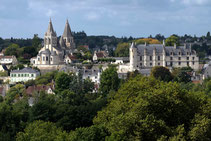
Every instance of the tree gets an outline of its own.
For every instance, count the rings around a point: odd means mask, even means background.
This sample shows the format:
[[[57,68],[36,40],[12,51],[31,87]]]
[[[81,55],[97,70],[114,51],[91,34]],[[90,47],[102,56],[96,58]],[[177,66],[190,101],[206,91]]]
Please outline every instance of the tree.
[[[102,72],[100,79],[100,91],[104,94],[108,94],[109,92],[109,91],[113,90],[117,91],[115,90],[118,90],[120,81],[118,77],[117,69],[116,68],[111,66],[112,67],[107,68],[106,70]]]
[[[41,121],[34,121],[34,122],[29,124],[24,130],[24,132],[18,132],[16,140],[19,141],[51,141],[55,141],[68,140],[68,134],[60,128],[57,128],[54,123]]]
[[[118,57],[128,57],[129,55],[129,43],[119,43],[117,46],[116,50],[115,51],[115,56]]]
[[[190,73],[194,70],[190,67],[184,67],[182,68],[177,68],[173,69],[172,75],[173,73],[174,77],[174,81],[176,81],[182,83],[182,82],[185,83],[191,82],[191,76],[188,74]]]
[[[208,32],[206,37],[209,39],[210,39],[211,35],[210,36],[210,32]]]
[[[17,57],[19,57],[21,53],[20,46],[18,44],[14,44],[14,43],[10,45],[8,46],[10,47],[6,48],[5,53],[5,55],[13,55]]]
[[[150,75],[154,77],[159,80],[163,81],[167,81],[168,82],[172,80],[173,78],[171,72],[165,67],[159,66],[154,67],[152,68],[151,73]]]
[[[107,133],[105,127],[96,125],[91,126],[86,128],[78,128],[74,131],[70,132],[70,137],[71,141],[77,141],[81,140],[86,141],[104,141],[107,135]]]
[[[174,46],[175,43],[178,47],[179,43],[179,39],[178,36],[174,35],[173,35],[171,36],[170,37],[166,39],[165,44],[166,42],[166,46]]]
[[[197,122],[193,122],[197,113],[210,119],[211,115],[210,113],[211,109],[210,102],[204,94],[185,90],[180,87],[180,84],[171,82],[163,82],[150,77],[137,76],[136,78],[132,79],[125,83],[123,85],[114,96],[112,100],[109,102],[108,106],[98,113],[97,117],[94,120],[94,125],[104,125],[106,130],[109,135],[105,138],[108,140],[153,140],[151,141],[162,139],[162,140],[172,138],[172,140],[181,138],[191,140],[190,136],[185,133],[192,132],[192,127],[197,126],[199,131],[195,130],[194,134],[205,135],[210,139],[210,126],[209,121],[205,119],[205,122],[198,122],[198,126]],[[200,127],[204,127],[201,130]],[[201,121],[200,119],[197,121]],[[203,134],[200,132],[204,132]]]
[[[66,74],[68,73],[63,72],[59,72],[56,76],[55,82],[56,86],[55,84],[56,91],[62,91],[66,89],[69,89],[70,87],[70,83],[71,79],[70,75]]]

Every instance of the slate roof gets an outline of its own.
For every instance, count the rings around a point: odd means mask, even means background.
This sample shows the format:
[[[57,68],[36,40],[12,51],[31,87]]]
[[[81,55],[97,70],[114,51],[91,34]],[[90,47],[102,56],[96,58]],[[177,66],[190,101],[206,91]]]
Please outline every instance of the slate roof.
[[[63,33],[63,37],[71,37],[72,36],[70,26],[68,20],[66,22],[65,28]]]
[[[14,70],[10,72],[12,73],[39,73],[39,71],[31,68],[26,68],[19,70]]]
[[[167,46],[165,47],[161,44],[152,44],[146,45],[140,44],[142,45],[137,45],[136,47],[138,51],[138,55],[139,55],[143,56],[144,54],[144,50],[146,49],[147,56],[148,55],[153,55],[153,50],[155,50],[156,54],[159,55],[163,55],[163,52],[165,49],[166,55],[171,55],[172,52],[175,55],[179,55],[180,52],[182,56],[183,55],[186,55],[187,53],[196,54],[196,52],[190,49],[192,48],[190,46],[184,47],[186,46],[177,46],[176,48],[172,46]]]

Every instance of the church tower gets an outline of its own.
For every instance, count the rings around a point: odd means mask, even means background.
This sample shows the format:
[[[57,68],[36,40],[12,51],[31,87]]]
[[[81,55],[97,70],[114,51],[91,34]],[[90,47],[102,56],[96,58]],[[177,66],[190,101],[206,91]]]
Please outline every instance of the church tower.
[[[44,39],[44,45],[45,49],[53,50],[52,46],[53,47],[56,47],[57,45],[57,35],[53,28],[52,22],[51,19],[50,19],[47,31],[45,34]]]
[[[67,19],[66,23],[63,35],[62,36],[62,37],[67,48],[72,49],[76,48],[75,47],[75,45],[71,31],[71,29],[68,21]]]

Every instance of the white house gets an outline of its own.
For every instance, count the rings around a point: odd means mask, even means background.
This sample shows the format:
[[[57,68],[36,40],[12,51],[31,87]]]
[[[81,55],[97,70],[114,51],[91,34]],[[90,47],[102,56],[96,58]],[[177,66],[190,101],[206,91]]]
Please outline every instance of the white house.
[[[18,63],[16,62],[18,62],[16,57],[14,56],[8,56],[0,55],[0,64],[2,65],[3,64],[7,65],[11,64],[14,65]]]
[[[36,77],[40,76],[40,72],[37,70],[35,70],[31,68],[25,68],[21,70],[14,70],[10,72],[10,82],[13,83],[21,82],[25,82],[29,80],[35,80],[36,78]]]

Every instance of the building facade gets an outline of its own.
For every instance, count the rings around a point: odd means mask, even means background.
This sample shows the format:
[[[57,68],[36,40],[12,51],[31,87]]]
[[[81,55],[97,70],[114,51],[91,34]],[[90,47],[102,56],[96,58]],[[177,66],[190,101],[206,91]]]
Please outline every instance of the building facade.
[[[10,83],[25,82],[29,80],[35,80],[36,78],[36,77],[40,76],[40,72],[37,70],[35,70],[31,68],[23,68],[25,69],[18,70],[14,70],[10,72]]]
[[[196,53],[196,51],[192,50],[191,45],[190,43],[189,45],[185,44],[184,46],[176,46],[176,44],[173,46],[165,46],[165,42],[162,44],[153,44],[147,45],[145,42],[145,45],[136,45],[133,42],[130,48],[130,71],[132,71],[144,69],[149,69],[155,66],[161,66],[170,68],[170,69],[175,67],[188,67],[188,66],[194,69],[194,70],[198,70],[199,68],[199,58]]]
[[[57,35],[53,28],[53,26],[51,21],[50,19],[49,25],[44,37],[44,47],[39,51],[38,56],[31,59],[31,64],[40,68],[43,66],[48,66],[64,64],[64,62],[65,56],[73,52],[75,48],[75,45],[71,31],[68,20],[67,20],[64,31],[63,35],[61,36],[59,40],[57,40]]]

